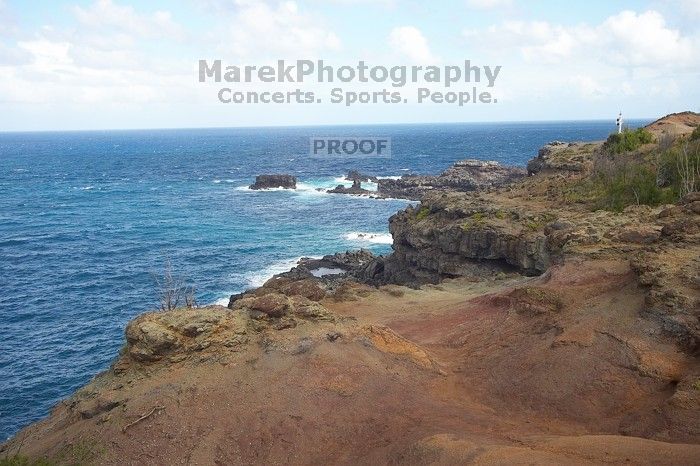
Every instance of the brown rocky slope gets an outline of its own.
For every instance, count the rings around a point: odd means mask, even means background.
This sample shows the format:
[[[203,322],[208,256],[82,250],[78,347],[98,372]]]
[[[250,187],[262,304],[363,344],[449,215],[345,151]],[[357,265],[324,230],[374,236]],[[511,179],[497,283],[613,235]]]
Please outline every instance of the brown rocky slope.
[[[126,346],[111,368],[57,407],[48,418],[25,429],[2,448],[2,455],[49,459],[55,463],[140,464],[496,464],[700,464],[700,364],[698,360],[698,318],[700,310],[700,195],[691,192],[675,205],[629,207],[620,213],[593,211],[584,203],[571,201],[569,187],[587,177],[600,144],[558,144],[540,153],[541,163],[532,176],[505,187],[476,192],[441,192],[426,196],[418,206],[396,214],[391,220],[395,253],[383,259],[357,254],[325,258],[318,266],[337,266],[349,270],[345,276],[317,278],[304,269],[269,280],[261,289],[233,297],[229,306],[144,314],[126,328]]]

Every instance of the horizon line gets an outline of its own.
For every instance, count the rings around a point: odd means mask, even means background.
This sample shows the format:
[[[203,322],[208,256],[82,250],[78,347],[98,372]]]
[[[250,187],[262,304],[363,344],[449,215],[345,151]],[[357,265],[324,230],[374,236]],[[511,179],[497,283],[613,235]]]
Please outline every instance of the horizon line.
[[[447,125],[512,124],[557,123],[592,122],[608,121],[608,118],[589,118],[591,119],[531,120],[506,120],[447,122],[415,122],[389,123],[385,122],[373,123],[348,123],[326,124],[284,125],[217,126],[167,127],[132,128],[109,128],[77,129],[37,129],[15,130],[0,130],[0,134],[37,133],[104,132],[154,131],[201,130],[248,129],[277,129],[300,128],[332,128],[354,126],[408,126],[431,125]],[[659,117],[637,117],[625,119],[627,121],[657,121]],[[611,126],[615,126],[615,118],[610,118]]]

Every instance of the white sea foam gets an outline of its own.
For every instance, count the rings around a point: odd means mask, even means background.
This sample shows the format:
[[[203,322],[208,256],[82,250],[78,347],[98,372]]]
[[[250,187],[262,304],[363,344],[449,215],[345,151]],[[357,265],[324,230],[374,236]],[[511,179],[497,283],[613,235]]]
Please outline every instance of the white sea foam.
[[[351,232],[345,235],[345,239],[349,241],[358,242],[370,243],[375,244],[393,244],[393,239],[390,233],[379,233],[357,232]]]
[[[275,275],[288,271],[297,266],[302,256],[293,258],[281,260],[273,263],[261,270],[254,271],[243,274],[232,274],[231,278],[235,281],[241,281],[245,282],[244,288],[226,293],[222,297],[215,300],[211,305],[218,305],[227,306],[231,295],[244,292],[243,291],[261,287],[264,283]],[[322,256],[303,256],[314,259],[320,259]]]
[[[322,277],[328,275],[338,275],[347,272],[343,269],[337,268],[331,268],[321,267],[310,271],[313,276],[318,277]]]
[[[363,183],[362,187],[371,191],[377,191],[378,189],[378,183],[374,182],[365,182],[367,183]]]
[[[286,272],[295,267],[302,258],[303,257],[297,257],[295,258],[285,259],[273,263],[267,267],[261,270],[251,272],[245,275],[247,288],[256,288],[262,286],[267,280],[280,273]],[[317,259],[322,257],[306,256]]]
[[[228,296],[218,299],[211,304],[213,305],[217,305],[227,307],[229,303],[230,299],[230,295],[235,294],[237,293],[230,293]]]
[[[276,188],[269,188],[257,190],[250,189],[248,185],[235,187],[236,191],[253,192],[285,192],[302,196],[315,195],[313,196],[328,195],[328,191],[342,184],[343,186],[348,187],[352,186],[352,182],[348,181],[343,177],[330,177],[326,178],[309,179],[302,182],[297,182],[296,189]],[[361,187],[373,193],[367,194],[353,195],[356,197],[360,197],[379,200],[392,201],[405,201],[405,199],[383,198],[377,197],[373,194],[378,189],[378,184],[374,182],[363,182]],[[377,178],[384,179],[400,179],[400,176],[385,176]],[[222,182],[220,179],[213,182]]]
[[[239,191],[256,192],[266,192],[285,191],[294,192],[294,190],[279,187],[275,188],[271,188],[259,189],[256,190],[252,189],[247,185],[243,186],[239,186],[235,188],[235,189]]]
[[[326,189],[331,189],[324,186],[320,183],[308,182],[298,182],[295,190],[293,190],[296,194],[305,195],[327,195]]]

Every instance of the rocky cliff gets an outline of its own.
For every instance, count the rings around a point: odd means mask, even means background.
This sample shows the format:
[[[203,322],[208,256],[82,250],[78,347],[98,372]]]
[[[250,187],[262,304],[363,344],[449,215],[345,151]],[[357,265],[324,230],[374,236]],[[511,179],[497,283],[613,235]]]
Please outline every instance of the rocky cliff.
[[[595,161],[603,155],[600,143],[565,143],[555,142],[544,147],[528,165],[532,176],[502,188],[471,193],[455,192],[432,193],[423,197],[421,203],[396,214],[390,220],[390,229],[394,239],[392,255],[374,259],[357,275],[372,284],[397,283],[416,287],[426,283],[437,283],[446,278],[494,276],[515,271],[528,276],[535,276],[575,258],[595,260],[603,258],[630,260],[645,288],[646,313],[662,322],[664,327],[687,350],[694,353],[700,349],[700,285],[700,224],[698,192],[687,194],[676,205],[644,206],[629,206],[621,212],[593,211],[586,204],[569,201],[571,189],[589,178]]]
[[[457,162],[451,167],[441,174],[436,176],[416,175],[405,175],[398,179],[377,179],[378,186],[377,190],[378,194],[384,197],[417,200],[430,193],[437,192],[468,192],[506,185],[524,176],[525,172],[519,168],[503,166],[496,162],[475,160],[470,159]]]
[[[143,314],[127,325],[125,346],[111,368],[56,407],[48,418],[25,429],[1,448],[0,453],[19,465],[34,459],[62,464],[546,464],[700,464],[700,194],[690,191],[674,203],[633,204],[616,211],[598,209],[587,196],[602,155],[601,144],[554,143],[545,147],[529,165],[530,177],[519,175],[510,184],[485,190],[429,189],[419,204],[390,218],[394,252],[385,258],[362,251],[301,260],[297,267],[266,282],[262,287],[231,297],[228,308],[217,306]]]

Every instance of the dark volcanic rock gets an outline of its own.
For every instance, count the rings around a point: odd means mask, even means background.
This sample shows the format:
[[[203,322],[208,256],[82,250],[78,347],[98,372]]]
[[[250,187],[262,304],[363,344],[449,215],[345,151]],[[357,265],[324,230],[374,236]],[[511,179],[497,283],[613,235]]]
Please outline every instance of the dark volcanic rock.
[[[438,176],[410,175],[405,175],[398,179],[379,179],[377,192],[380,196],[387,197],[419,200],[427,193],[438,191],[450,191],[465,192],[501,186],[511,183],[525,176],[525,171],[519,168],[500,165],[499,162],[474,160],[470,159],[457,162],[447,170]]]
[[[352,275],[357,271],[362,269],[377,257],[371,252],[364,249],[353,251],[348,251],[331,255],[327,255],[320,259],[306,258],[302,258],[299,262],[297,266],[288,272],[280,274],[277,277],[282,277],[298,279],[312,277],[314,276],[314,272],[322,269],[343,271],[336,274],[331,274],[316,278],[319,278],[331,280],[339,275]]]
[[[296,189],[296,177],[291,175],[279,174],[271,174],[267,175],[258,175],[254,184],[250,185],[250,189],[256,190],[276,188],[292,189]]]
[[[341,194],[364,195],[374,194],[373,192],[368,190],[361,187],[361,181],[358,179],[354,179],[352,187],[346,187],[343,185],[338,185],[337,187],[327,191],[328,193]]]
[[[356,251],[349,251],[325,256],[319,259],[311,258],[301,258],[297,265],[289,271],[275,275],[260,288],[246,291],[242,293],[231,295],[228,307],[233,308],[236,302],[242,299],[266,294],[273,290],[289,296],[298,295],[317,302],[324,297],[326,288],[333,288],[350,277],[361,276],[361,272],[377,257],[368,250],[361,249]],[[318,272],[326,272],[324,275]]]
[[[424,197],[420,205],[399,212],[390,218],[390,228],[393,238],[393,254],[377,258],[356,274],[361,281],[376,285],[391,283],[412,286],[418,286],[425,283],[438,283],[441,279],[461,276],[476,277],[494,276],[502,272],[518,272],[528,275],[538,275],[546,270],[552,263],[548,238],[541,230],[527,228],[528,219],[514,220],[511,212],[495,209],[491,210],[478,201],[464,201],[456,192],[454,196],[443,194],[435,194]],[[545,216],[538,220],[543,225],[552,221]],[[564,223],[555,226],[565,228]]]
[[[376,182],[378,181],[377,177],[361,173],[355,170],[350,170],[345,178],[350,181],[369,182]]]
[[[527,174],[531,175],[543,172],[562,171],[567,172],[582,172],[590,165],[591,143],[567,143],[559,141],[553,141],[540,148],[538,152],[538,156],[530,160],[527,165]]]

